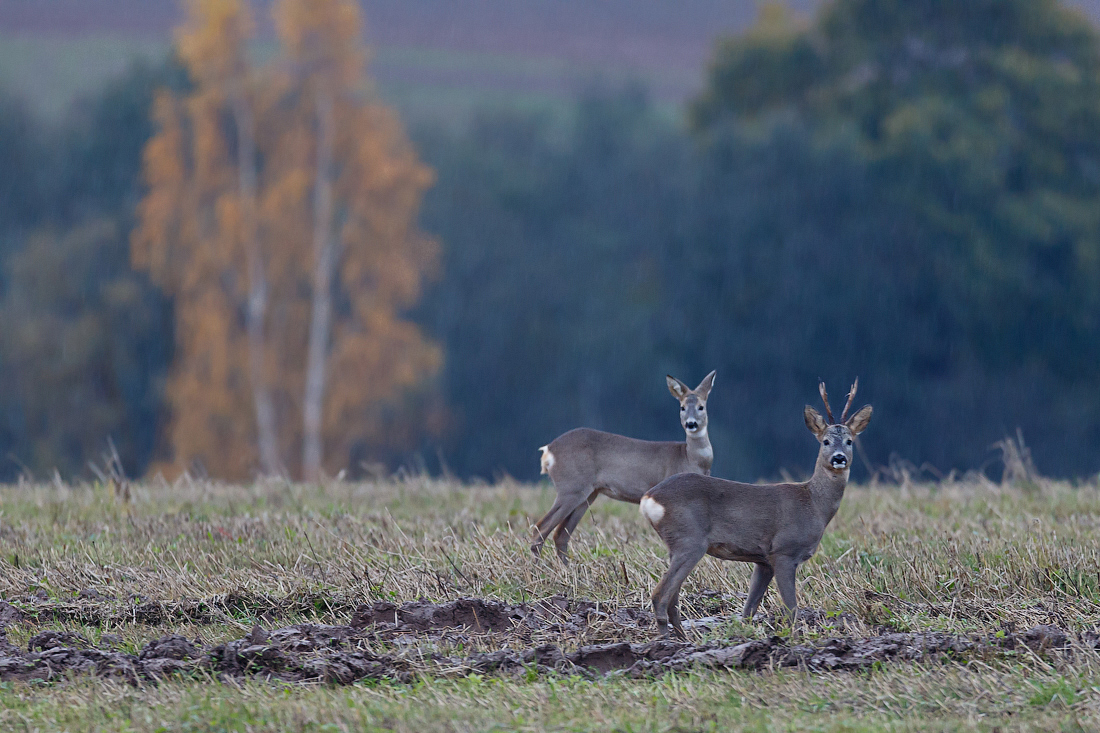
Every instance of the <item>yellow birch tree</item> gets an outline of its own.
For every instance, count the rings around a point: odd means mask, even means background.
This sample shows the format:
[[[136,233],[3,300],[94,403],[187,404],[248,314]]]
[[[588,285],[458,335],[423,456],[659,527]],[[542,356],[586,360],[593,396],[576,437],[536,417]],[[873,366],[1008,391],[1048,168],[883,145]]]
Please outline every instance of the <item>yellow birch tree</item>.
[[[262,73],[249,71],[245,46],[251,24],[242,0],[191,0],[189,21],[179,35],[179,49],[196,87],[183,101],[164,94],[156,104],[158,132],[146,148],[145,173],[149,188],[132,243],[134,264],[147,270],[175,297],[177,354],[168,388],[170,461],[157,467],[172,473],[200,462],[209,473],[231,479],[280,469],[312,479],[347,466],[354,445],[386,442],[385,406],[399,405],[404,393],[438,368],[441,355],[401,313],[418,298],[422,279],[436,265],[436,245],[415,227],[420,198],[433,176],[415,154],[394,114],[370,97],[357,5],[349,0],[281,0],[273,10],[284,54]]]
[[[267,279],[264,257],[257,234],[256,209],[258,204],[255,100],[258,90],[247,59],[247,44],[254,28],[247,3],[242,0],[190,0],[188,20],[177,36],[178,52],[200,90],[198,94],[212,97],[211,102],[230,110],[234,135],[237,185],[236,197],[226,196],[223,202],[229,226],[235,221],[239,247],[244,259],[246,298],[245,314],[248,345],[248,372],[255,416],[256,439],[262,473],[275,474],[282,470],[275,427],[276,415],[270,392],[265,331],[267,304]]]
[[[309,159],[295,159],[286,172],[302,185],[301,164],[306,163],[309,187],[310,246],[300,261],[310,263],[310,306],[302,396],[302,476],[313,481],[324,466],[327,442],[331,468],[347,455],[351,441],[370,431],[371,405],[393,398],[438,367],[439,351],[425,341],[414,325],[399,318],[400,311],[415,301],[424,272],[435,264],[436,246],[416,229],[415,220],[422,192],[432,181],[432,173],[419,162],[391,111],[370,100],[358,5],[351,0],[280,0],[275,7],[275,20],[286,57],[283,71],[288,90],[285,134],[309,143],[309,150],[288,146]]]
[[[182,100],[162,91],[154,103],[154,116],[159,130],[144,151],[144,172],[149,191],[138,208],[139,224],[132,237],[131,254],[135,268],[148,270],[154,280],[174,298],[176,353],[166,388],[167,437],[172,456],[165,462],[154,463],[151,470],[172,474],[196,468],[214,475],[247,476],[254,461],[254,451],[246,450],[251,442],[251,421],[240,417],[249,414],[246,376],[240,372],[242,337],[232,286],[226,277],[234,271],[234,241],[227,241],[227,220],[234,219],[225,198],[233,188],[233,169],[222,133],[220,107],[202,93]]]

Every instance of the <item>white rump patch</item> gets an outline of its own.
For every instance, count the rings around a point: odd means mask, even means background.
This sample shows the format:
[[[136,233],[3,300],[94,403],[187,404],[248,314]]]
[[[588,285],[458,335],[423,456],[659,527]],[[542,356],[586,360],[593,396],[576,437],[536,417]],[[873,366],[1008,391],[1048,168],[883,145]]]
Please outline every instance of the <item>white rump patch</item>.
[[[543,452],[540,460],[541,466],[541,474],[546,474],[548,475],[555,462],[555,457],[546,444],[538,449]]]
[[[641,499],[640,506],[640,511],[652,524],[656,525],[663,517],[665,513],[665,508],[655,500],[647,495]]]

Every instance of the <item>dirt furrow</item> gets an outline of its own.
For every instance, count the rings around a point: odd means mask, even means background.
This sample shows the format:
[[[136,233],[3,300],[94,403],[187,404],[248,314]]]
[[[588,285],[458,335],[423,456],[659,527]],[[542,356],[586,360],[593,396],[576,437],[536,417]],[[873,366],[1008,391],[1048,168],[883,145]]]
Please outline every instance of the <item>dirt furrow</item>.
[[[1055,626],[1039,626],[1021,633],[955,635],[937,632],[820,636],[805,642],[777,636],[761,639],[734,637],[697,644],[669,640],[591,644],[568,650],[557,644],[523,645],[532,630],[576,632],[595,621],[628,632],[652,626],[652,619],[643,609],[620,609],[608,614],[592,603],[555,597],[531,604],[510,605],[487,599],[463,598],[439,604],[423,601],[399,605],[383,602],[360,606],[348,625],[298,624],[268,631],[258,626],[241,639],[207,646],[174,634],[150,641],[136,654],[96,646],[78,633],[50,630],[33,635],[24,651],[7,642],[7,625],[24,622],[17,608],[0,603],[0,680],[54,680],[76,673],[94,674],[139,684],[178,674],[211,679],[253,677],[299,682],[350,683],[367,678],[409,681],[420,675],[451,676],[539,672],[596,676],[614,673],[638,678],[700,667],[754,670],[797,667],[812,671],[862,670],[876,663],[964,660],[1014,653],[1025,649],[1038,654],[1072,654],[1076,648],[1100,650],[1100,635],[1090,631],[1075,636]],[[476,637],[493,639],[500,649],[457,656],[439,651],[448,644]],[[824,615],[809,613],[810,623]]]

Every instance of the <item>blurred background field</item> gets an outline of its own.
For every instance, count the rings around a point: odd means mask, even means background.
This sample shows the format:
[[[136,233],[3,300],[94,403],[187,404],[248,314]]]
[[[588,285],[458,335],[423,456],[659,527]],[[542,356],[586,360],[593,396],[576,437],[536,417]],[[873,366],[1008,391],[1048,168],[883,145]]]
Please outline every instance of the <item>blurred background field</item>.
[[[667,372],[690,382],[718,370],[711,408],[716,475],[745,480],[805,474],[810,444],[798,415],[820,379],[839,386],[857,376],[877,415],[855,467],[857,480],[920,473],[929,478],[976,470],[999,481],[998,441],[1020,435],[1041,475],[1087,478],[1100,470],[1100,302],[1100,6],[1095,3],[847,0],[793,3],[584,3],[300,2],[306,16],[357,10],[347,54],[356,72],[340,102],[357,115],[361,156],[375,143],[407,167],[400,207],[389,207],[365,172],[386,170],[377,160],[343,176],[339,198],[359,179],[358,223],[331,230],[342,243],[329,296],[335,321],[319,352],[323,390],[305,395],[310,318],[321,298],[313,280],[315,148],[289,148],[291,127],[314,142],[318,126],[305,112],[312,82],[271,12],[295,3],[98,2],[6,3],[0,12],[0,477],[91,478],[90,466],[114,449],[124,474],[249,479],[260,474],[371,476],[402,466],[465,478],[535,477],[537,447],[578,424],[653,439],[678,439],[674,407],[661,382]],[[256,236],[236,231],[241,144],[225,83],[173,51],[181,39],[214,32],[202,15],[220,7],[249,10],[254,30],[209,46],[237,56],[256,117]],[[154,119],[156,90],[170,90],[183,131],[219,118],[216,184],[183,173],[172,204],[162,175],[171,156],[148,153],[170,133],[165,109]],[[270,284],[266,312],[250,315],[246,239],[255,245]],[[171,221],[219,222],[204,236],[172,234]],[[265,438],[259,405],[267,391],[275,426]],[[305,428],[306,403],[321,404],[320,428]],[[294,172],[314,181],[285,199]],[[311,429],[321,460],[304,458]]]

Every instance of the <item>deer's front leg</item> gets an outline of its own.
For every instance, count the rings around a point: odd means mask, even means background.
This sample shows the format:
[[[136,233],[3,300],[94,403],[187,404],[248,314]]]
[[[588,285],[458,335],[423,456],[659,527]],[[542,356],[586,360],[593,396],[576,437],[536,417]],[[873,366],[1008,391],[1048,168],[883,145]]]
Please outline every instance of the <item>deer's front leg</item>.
[[[758,607],[774,575],[772,567],[766,563],[756,563],[754,569],[747,598],[741,615],[744,622],[750,622]]]
[[[787,619],[793,624],[796,617],[797,608],[796,587],[796,573],[798,564],[793,558],[786,556],[775,556],[772,560],[776,583],[786,610]]]

